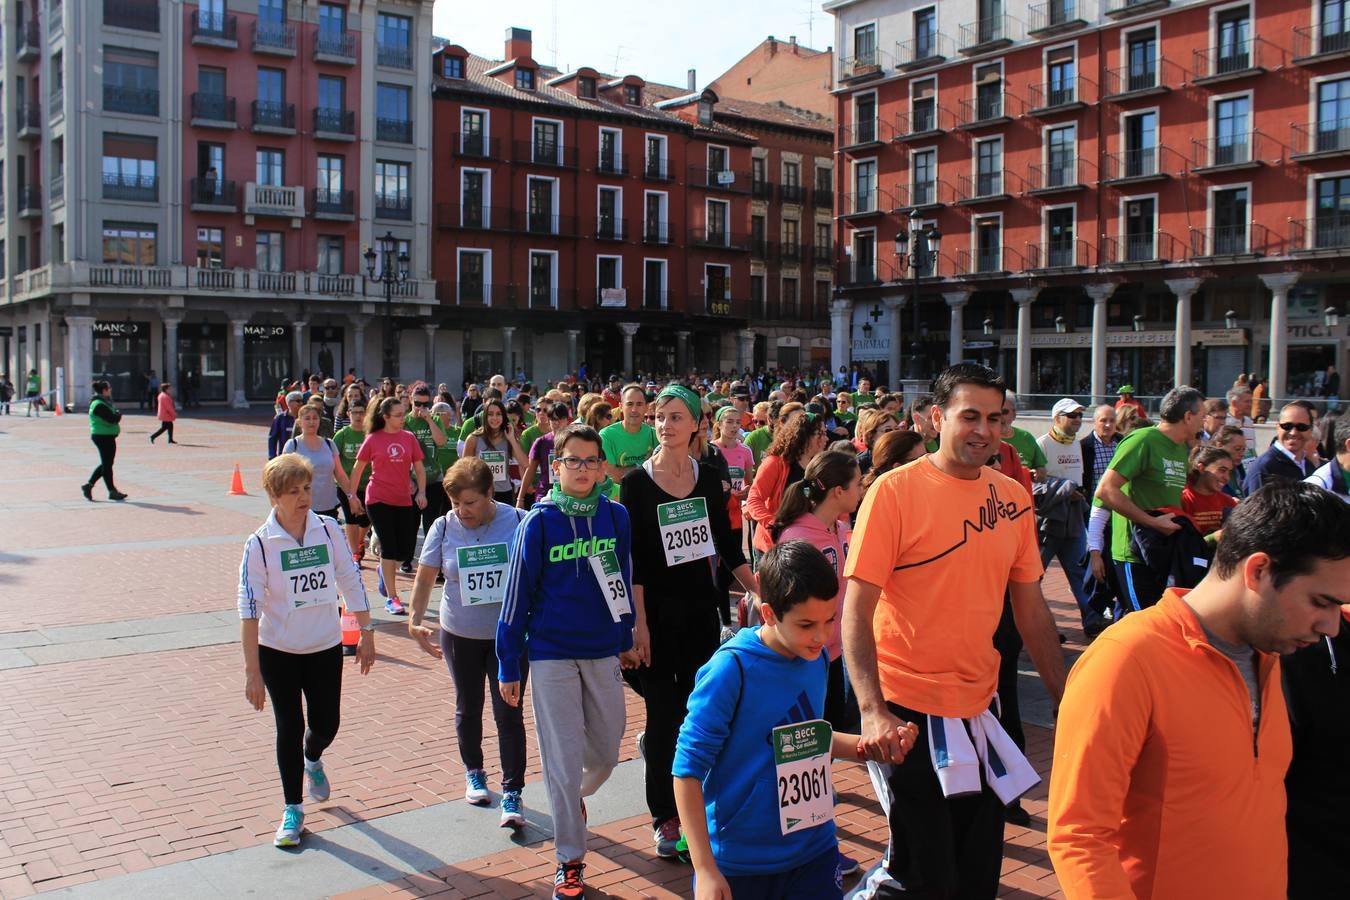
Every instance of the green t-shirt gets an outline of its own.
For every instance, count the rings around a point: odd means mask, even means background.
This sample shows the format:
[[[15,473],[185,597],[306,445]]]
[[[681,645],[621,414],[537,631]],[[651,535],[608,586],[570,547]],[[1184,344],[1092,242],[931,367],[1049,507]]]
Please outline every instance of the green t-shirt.
[[[366,437],[366,433],[355,429],[350,426],[344,426],[333,435],[332,439],[339,452],[339,458],[345,472],[350,476],[359,450]],[[367,466],[363,473],[360,485],[358,485],[358,492],[363,494],[371,473],[371,467]]]
[[[1011,435],[1007,440],[1017,451],[1022,462],[1028,469],[1033,469],[1046,467],[1048,463],[1047,457],[1035,438],[1026,430],[1013,426]]]
[[[520,437],[520,445],[527,455],[528,455],[535,441],[545,433],[536,423],[525,429]]]
[[[871,392],[852,392],[851,397],[855,408],[859,407],[863,404],[868,403],[875,403],[875,394]]]
[[[835,410],[834,415],[837,422],[848,424],[856,422],[857,415],[850,411],[841,411]]]
[[[1141,510],[1150,510],[1165,507],[1181,507],[1186,478],[1189,453],[1187,444],[1174,442],[1154,426],[1134,430],[1120,442],[1109,468],[1119,473],[1127,481],[1122,490]],[[1143,562],[1130,551],[1130,522],[1118,513],[1112,512],[1112,555],[1117,561]]]
[[[428,484],[440,480],[443,474],[441,466],[441,457],[437,452],[438,448],[433,437],[433,426],[429,421],[408,416],[405,420],[405,430],[413,434],[417,439],[424,455],[423,464]],[[447,436],[447,444],[453,443]]]
[[[604,454],[610,466],[629,467],[640,465],[649,458],[658,445],[655,429],[643,422],[636,433],[629,433],[624,427],[622,422],[616,422],[603,429],[600,433]]]
[[[934,453],[938,451],[940,445],[938,439],[926,441],[924,442],[925,450],[929,453]]]
[[[772,441],[772,434],[766,426],[762,426],[753,430],[746,435],[743,441],[752,451],[756,467],[758,467],[766,450]]]
[[[708,394],[706,398],[709,402],[714,404],[727,398],[726,397],[718,393],[713,392]]]

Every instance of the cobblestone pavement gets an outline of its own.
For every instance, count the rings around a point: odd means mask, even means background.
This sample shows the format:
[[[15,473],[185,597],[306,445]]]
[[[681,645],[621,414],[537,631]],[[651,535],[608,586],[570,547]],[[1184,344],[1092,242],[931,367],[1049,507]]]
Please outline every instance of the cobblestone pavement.
[[[5,615],[0,638],[0,898],[64,889],[99,896],[228,896],[263,890],[297,896],[535,897],[548,893],[554,864],[536,751],[531,751],[525,798],[532,824],[517,838],[496,827],[496,811],[469,810],[462,801],[463,774],[454,745],[452,692],[444,664],[418,652],[398,622],[379,612],[378,663],[365,679],[347,667],[341,732],[326,758],[335,786],[331,802],[307,805],[305,851],[290,855],[269,847],[281,806],[270,712],[254,713],[244,701],[234,597],[241,543],[267,513],[258,483],[266,445],[266,423],[256,418],[184,416],[178,424],[181,446],[149,445],[152,417],[130,413],[125,420],[115,471],[128,502],[85,502],[78,489],[97,460],[84,417],[0,418],[0,455],[7,463],[0,486],[0,591]],[[620,771],[598,799],[587,871],[588,897],[689,897],[689,869],[654,858],[634,740],[643,720],[640,701],[630,695]],[[844,850],[870,866],[884,850],[886,830],[862,766],[840,763],[835,768]],[[1032,829],[1009,827],[1002,896],[1058,896],[1044,850],[1044,784],[1028,798]],[[1047,774],[1052,742],[1034,678],[1024,676],[1030,759]],[[1045,587],[1072,650],[1082,645],[1072,601],[1057,568]],[[499,770],[491,717],[484,746],[489,774]],[[226,496],[236,461],[250,497]],[[375,573],[368,562],[363,573],[373,596]]]

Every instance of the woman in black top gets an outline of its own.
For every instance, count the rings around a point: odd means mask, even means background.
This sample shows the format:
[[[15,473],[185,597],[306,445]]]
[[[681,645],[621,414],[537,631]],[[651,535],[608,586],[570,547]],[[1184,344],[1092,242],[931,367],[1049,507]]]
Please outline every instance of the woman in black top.
[[[645,700],[647,721],[644,748],[646,764],[646,793],[658,856],[674,858],[679,831],[671,771],[676,741],[698,669],[711,657],[719,642],[717,564],[719,555],[747,591],[757,594],[759,585],[729,527],[722,473],[691,458],[703,411],[697,394],[681,385],[670,385],[653,402],[659,447],[647,463],[628,472],[621,485],[620,501],[630,514],[633,538],[633,581],[637,619],[634,647],[647,665],[637,671],[635,685]]]

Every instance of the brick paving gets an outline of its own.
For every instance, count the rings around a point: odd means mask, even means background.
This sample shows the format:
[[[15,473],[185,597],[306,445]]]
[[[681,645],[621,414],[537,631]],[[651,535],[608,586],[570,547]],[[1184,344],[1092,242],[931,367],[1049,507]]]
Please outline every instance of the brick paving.
[[[21,897],[270,842],[281,800],[272,754],[271,712],[254,713],[244,702],[238,646],[231,644],[7,670],[0,702],[0,897]],[[244,419],[181,420],[182,447],[150,446],[144,437],[156,426],[151,417],[130,414],[118,449],[118,482],[133,502],[88,504],[77,490],[96,460],[83,416],[0,421],[0,448],[8,462],[0,489],[0,529],[9,537],[0,556],[0,589],[7,615],[0,634],[46,626],[122,621],[178,613],[233,609],[240,541],[262,520],[263,499],[225,497],[234,461],[242,463],[246,487],[256,495],[265,446],[265,423]],[[462,773],[455,748],[450,682],[443,663],[419,653],[398,623],[381,626],[378,664],[366,679],[346,668],[342,728],[327,758],[336,785],[331,803],[307,805],[306,827],[313,832],[446,802],[462,802]],[[361,890],[347,896],[525,897],[545,894],[553,872],[552,844],[545,840]],[[595,897],[689,897],[689,869],[655,859],[646,817],[640,815],[596,827],[588,858],[588,894]],[[1055,897],[1058,889],[1044,852],[1044,784],[1025,802],[1034,819],[1031,830],[1009,827],[1002,896]],[[870,866],[883,851],[886,831],[862,766],[840,763],[835,767],[844,850]],[[1064,578],[1054,569],[1045,585],[1071,649],[1082,641]],[[1049,772],[1052,732],[1028,725],[1029,757],[1042,773]],[[636,759],[635,734],[642,726],[641,702],[631,696],[621,760]],[[538,755],[531,752],[525,803],[540,799]],[[498,770],[490,716],[484,746],[490,775]],[[374,573],[367,564],[364,575],[373,594]]]

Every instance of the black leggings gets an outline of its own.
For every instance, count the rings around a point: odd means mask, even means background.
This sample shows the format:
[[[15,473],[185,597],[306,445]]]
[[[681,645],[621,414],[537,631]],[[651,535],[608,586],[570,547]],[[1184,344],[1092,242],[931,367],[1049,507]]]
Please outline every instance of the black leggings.
[[[174,442],[174,421],[162,421],[159,429],[151,434],[150,438],[152,442],[160,435],[167,432],[169,441]]]
[[[325,650],[307,654],[294,654],[259,645],[259,658],[261,674],[273,707],[276,726],[276,759],[282,782],[284,802],[290,806],[302,803],[304,760],[317,761],[336,736],[340,721],[340,704],[343,657],[341,643]],[[305,701],[304,711],[301,704],[302,693]],[[305,711],[309,713],[307,728]]]
[[[380,543],[381,559],[390,559],[400,562],[410,562],[415,552],[418,526],[418,511],[416,505],[399,506],[381,503],[372,503],[365,507]]]
[[[449,500],[442,483],[437,480],[428,480],[425,491],[427,502],[426,507],[420,511],[420,521],[424,536],[428,535],[433,523],[449,509]]]
[[[526,740],[522,705],[512,707],[503,700],[498,689],[498,664],[495,640],[467,638],[451,634],[443,628],[439,629],[441,649],[454,686],[455,696],[455,724],[459,753],[466,770],[482,769],[484,765],[482,746],[484,701],[484,681],[490,694],[497,734],[502,776],[502,791],[520,791],[524,784],[526,765]],[[519,662],[521,675],[520,692],[523,697],[528,674],[528,659],[523,654]]]
[[[116,435],[99,435],[95,434],[90,436],[99,453],[100,463],[93,471],[87,483],[92,487],[101,477],[110,495],[117,492],[113,479],[113,468],[116,451]]]
[[[1004,730],[1019,748],[1025,751],[1025,737],[1020,715],[1018,662],[1023,646],[1023,640],[1016,626],[1009,597],[1005,596],[1002,615],[994,636],[994,645],[1000,656],[1000,661],[997,688],[999,699],[999,713],[997,717]]]

